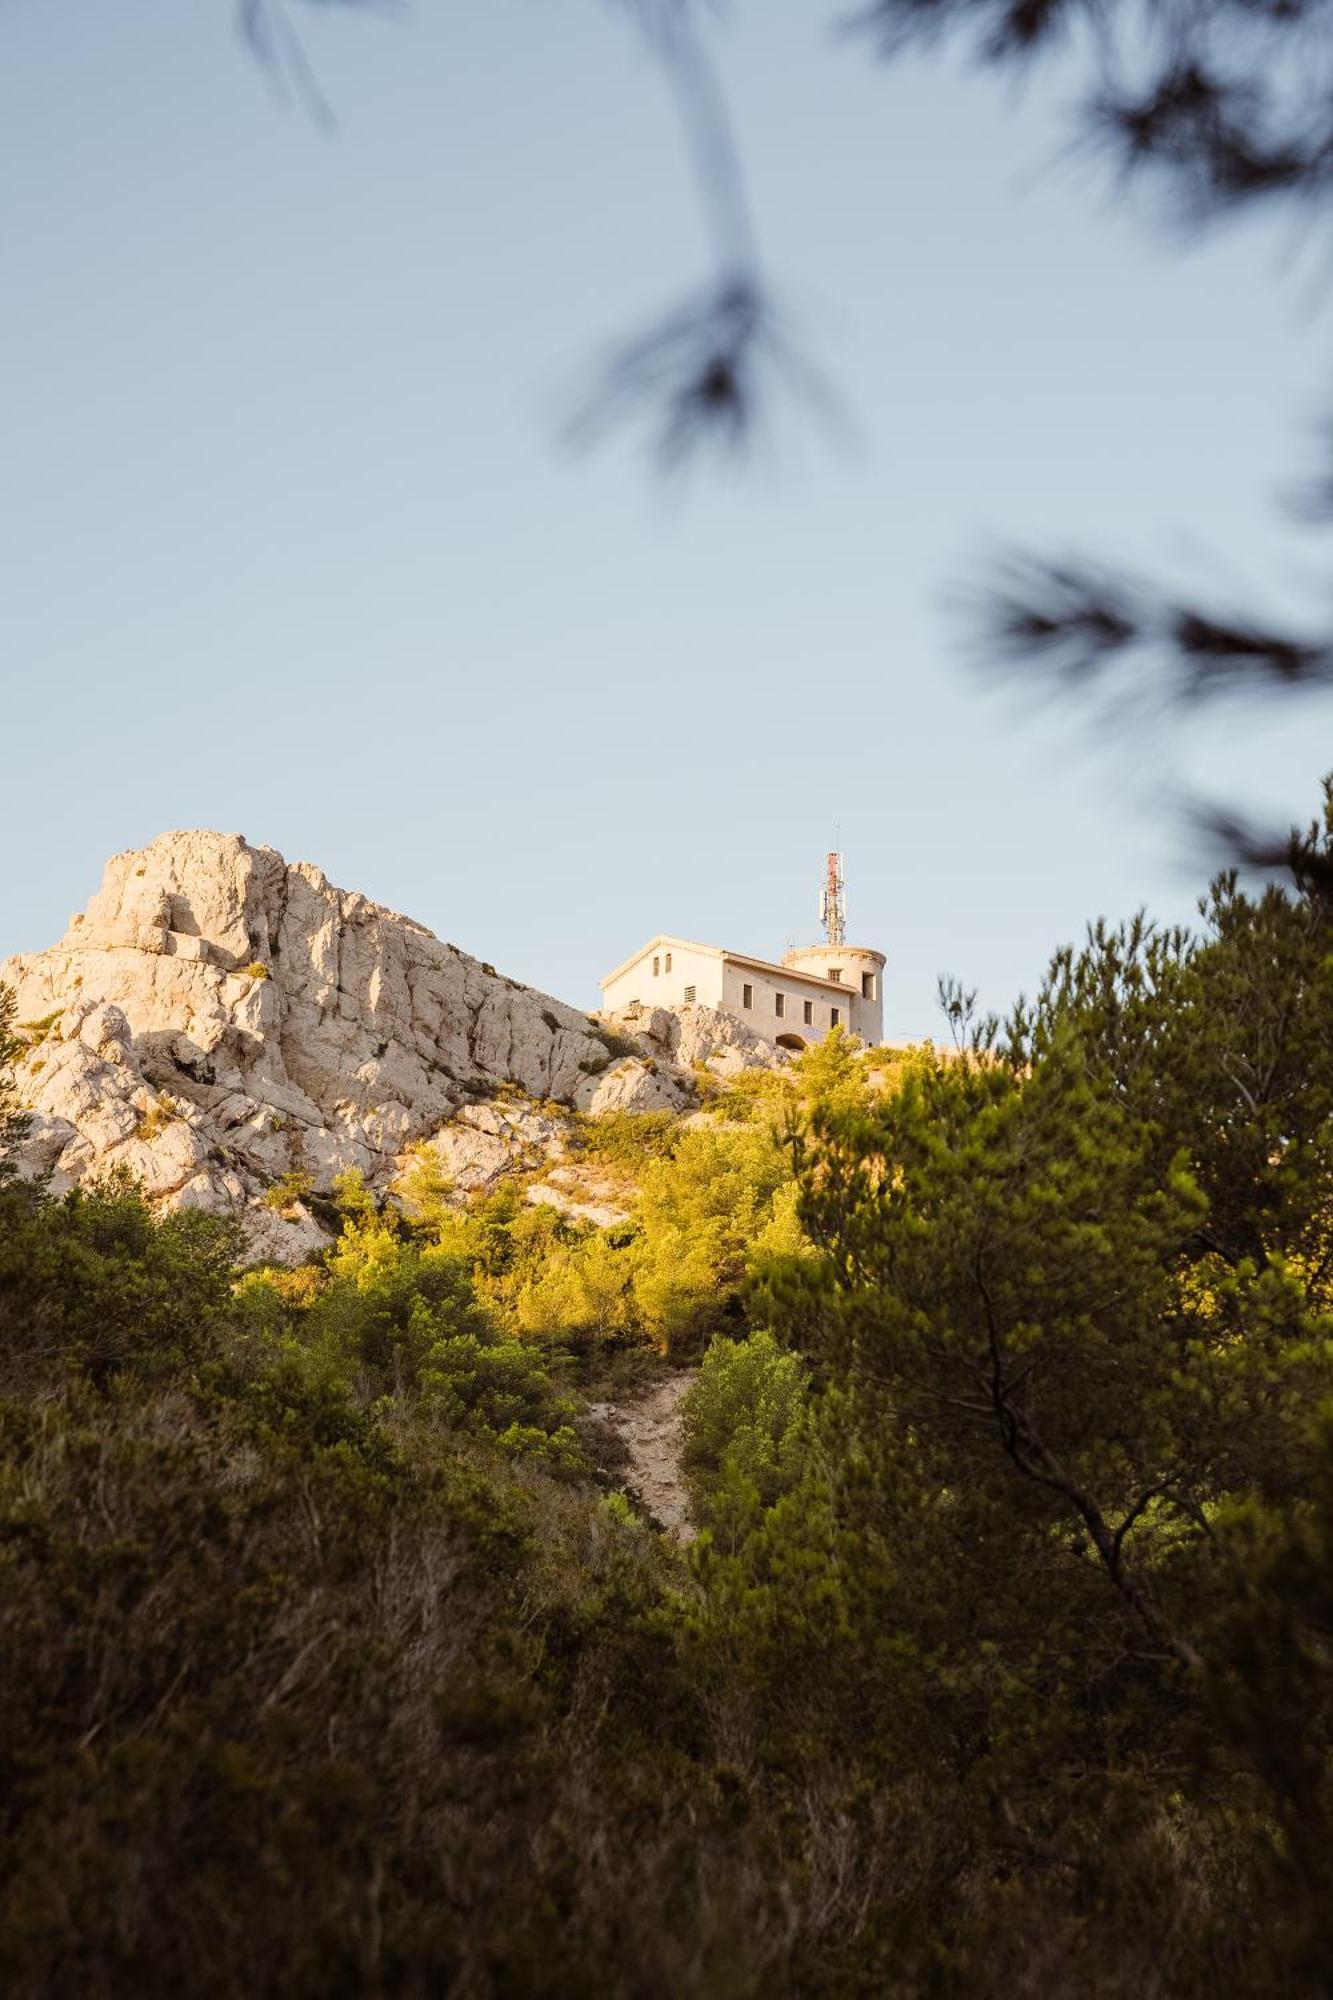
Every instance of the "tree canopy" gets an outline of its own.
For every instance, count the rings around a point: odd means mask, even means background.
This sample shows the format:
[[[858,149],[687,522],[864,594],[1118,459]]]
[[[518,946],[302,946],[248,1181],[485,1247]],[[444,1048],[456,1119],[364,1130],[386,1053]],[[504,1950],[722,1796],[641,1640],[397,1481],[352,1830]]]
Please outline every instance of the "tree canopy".
[[[9,1698],[0,1735],[0,1959],[7,1990],[555,1993],[728,1994],[1321,1994],[1333,1949],[1333,1702],[1333,909],[1319,879],[1251,895],[1229,874],[1204,899],[1198,932],[1097,923],[1007,1020],[976,1021],[961,1053],[861,1051],[840,1036],[777,1077],[722,1091],[701,1120],[587,1135],[622,1177],[630,1220],[601,1229],[528,1204],[517,1186],[462,1203],[420,1167],[388,1205],[344,1177],[338,1241],[300,1269],[238,1271],[231,1225],[199,1214],[154,1216],[123,1180],[58,1198],[11,1176],[0,1185],[0,1641]],[[683,1550],[625,1501],[585,1395],[664,1351],[703,1358],[686,1399],[681,1450],[699,1537]]]

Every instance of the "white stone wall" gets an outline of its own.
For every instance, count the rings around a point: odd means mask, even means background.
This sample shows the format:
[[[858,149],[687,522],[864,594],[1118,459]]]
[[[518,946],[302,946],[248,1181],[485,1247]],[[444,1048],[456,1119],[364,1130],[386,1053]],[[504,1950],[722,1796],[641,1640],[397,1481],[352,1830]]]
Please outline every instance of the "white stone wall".
[[[603,1005],[607,1012],[618,1012],[636,1002],[644,1006],[680,1007],[693,1001],[713,1008],[723,1004],[723,961],[720,955],[674,941],[667,943],[656,942],[603,988]],[[654,960],[659,961],[656,975],[653,970]],[[671,962],[669,971],[666,962],[669,954]]]
[[[845,998],[794,976],[765,972],[751,966],[730,962],[726,963],[722,1004],[767,1038],[775,1041],[780,1035],[797,1036],[806,1045],[822,1039],[834,1025],[833,1010],[838,1009],[839,1025],[856,1033],[850,992]],[[781,1017],[777,1014],[777,996],[782,995],[785,1009]],[[805,1019],[805,1002],[809,1001],[813,1018],[809,1023]],[[744,1006],[745,987],[751,988],[751,1006]]]

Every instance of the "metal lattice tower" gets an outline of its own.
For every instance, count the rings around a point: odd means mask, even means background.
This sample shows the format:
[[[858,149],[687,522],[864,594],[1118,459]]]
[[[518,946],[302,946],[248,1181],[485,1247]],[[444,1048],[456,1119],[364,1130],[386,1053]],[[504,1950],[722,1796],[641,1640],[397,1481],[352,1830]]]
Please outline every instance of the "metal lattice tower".
[[[845,901],[845,880],[843,872],[843,858],[840,852],[830,852],[827,857],[825,883],[820,899],[820,918],[828,945],[842,945],[845,941],[846,908]]]

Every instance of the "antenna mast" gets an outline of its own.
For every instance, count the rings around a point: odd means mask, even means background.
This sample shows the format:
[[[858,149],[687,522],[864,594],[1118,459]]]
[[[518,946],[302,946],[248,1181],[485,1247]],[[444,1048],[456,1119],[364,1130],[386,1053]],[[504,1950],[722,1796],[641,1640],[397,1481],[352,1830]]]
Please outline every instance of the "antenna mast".
[[[830,852],[827,857],[825,883],[820,899],[820,920],[824,928],[827,943],[833,947],[845,943],[845,881],[843,871],[843,858],[840,852]]]

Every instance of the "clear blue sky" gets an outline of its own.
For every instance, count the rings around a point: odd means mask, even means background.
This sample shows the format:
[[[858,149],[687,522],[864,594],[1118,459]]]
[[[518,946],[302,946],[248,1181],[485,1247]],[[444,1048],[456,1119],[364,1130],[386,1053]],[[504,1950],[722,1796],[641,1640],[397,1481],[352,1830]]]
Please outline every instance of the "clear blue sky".
[[[0,12],[0,666],[5,682],[0,951],[47,945],[95,886],[104,856],[178,825],[236,829],[410,914],[514,975],[592,1005],[599,974],[660,928],[767,954],[811,933],[822,853],[841,829],[855,935],[888,951],[888,1033],[933,1033],[935,974],[955,970],[1002,1006],[1092,914],[1189,914],[1199,884],[1152,804],[1182,777],[1291,816],[1333,759],[1327,706],[1270,719],[1234,711],[1203,737],[1094,747],[1073,721],[982,694],[962,664],[947,598],[980,556],[1006,542],[1094,550],[1296,600],[1318,574],[1319,544],[1283,529],[1274,505],[1323,390],[1329,319],[1279,244],[1246,233],[1184,256],[1089,170],[1054,170],[1064,84],[1016,93],[953,62],[876,66],[815,0],[740,0],[718,36],[771,272],[861,431],[849,452],[789,416],[751,473],[664,486],[629,441],[576,461],[555,443],[568,392],[591,355],[699,281],[705,242],[667,97],[625,22],[595,0],[422,0],[398,19],[302,20],[307,48],[340,121],[331,137],[273,90],[235,38],[231,0],[7,0]]]

